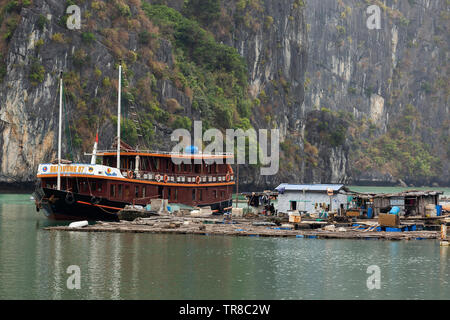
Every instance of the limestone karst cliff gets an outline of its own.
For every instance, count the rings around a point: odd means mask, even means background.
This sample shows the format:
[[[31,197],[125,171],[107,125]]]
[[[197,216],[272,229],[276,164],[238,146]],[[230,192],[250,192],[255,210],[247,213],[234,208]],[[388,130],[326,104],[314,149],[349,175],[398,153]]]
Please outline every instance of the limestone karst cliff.
[[[280,182],[328,182],[395,183],[399,179],[415,184],[449,183],[448,51],[449,7],[447,1],[429,0],[358,1],[354,0],[239,0],[231,1],[169,0],[165,1],[129,0],[96,1],[80,0],[29,0],[1,1],[0,80],[0,181],[4,183],[34,182],[37,164],[56,157],[58,73],[63,70],[66,93],[64,154],[75,160],[83,160],[83,152],[89,152],[98,126],[100,131],[100,148],[109,148],[115,136],[115,114],[118,60],[124,62],[124,116],[137,109],[140,125],[137,129],[131,118],[124,120],[124,136],[133,144],[142,143],[137,134],[142,134],[146,147],[157,149],[169,149],[169,135],[175,127],[191,128],[194,120],[202,120],[205,128],[279,128],[281,135],[280,172],[273,176],[260,176],[254,166],[242,167],[241,186],[272,187]],[[66,8],[74,3],[81,8],[81,30],[68,30]],[[367,7],[374,4],[381,8],[381,29],[367,29]]]

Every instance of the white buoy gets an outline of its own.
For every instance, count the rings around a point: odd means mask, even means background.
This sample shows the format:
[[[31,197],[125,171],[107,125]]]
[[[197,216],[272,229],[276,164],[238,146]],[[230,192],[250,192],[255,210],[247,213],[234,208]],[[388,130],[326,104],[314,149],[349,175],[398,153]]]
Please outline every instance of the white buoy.
[[[88,221],[84,220],[86,221],[79,221],[70,223],[68,227],[71,228],[79,228],[83,227],[88,226]]]

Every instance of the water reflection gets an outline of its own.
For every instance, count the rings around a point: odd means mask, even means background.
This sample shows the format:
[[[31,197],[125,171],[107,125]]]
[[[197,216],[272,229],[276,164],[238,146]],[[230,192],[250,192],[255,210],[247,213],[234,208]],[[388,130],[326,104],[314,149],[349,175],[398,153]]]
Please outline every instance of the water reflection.
[[[179,235],[87,233],[77,232],[51,232],[42,229],[50,223],[37,217],[32,203],[5,203],[0,201],[0,298],[49,299],[446,299],[450,296],[448,253],[449,247],[440,247],[437,241],[372,241],[265,238]],[[366,270],[369,265],[379,265],[382,277],[382,290],[368,290],[366,285],[367,275]],[[81,270],[81,290],[69,290],[65,284],[69,276],[66,271],[70,265],[78,265]]]

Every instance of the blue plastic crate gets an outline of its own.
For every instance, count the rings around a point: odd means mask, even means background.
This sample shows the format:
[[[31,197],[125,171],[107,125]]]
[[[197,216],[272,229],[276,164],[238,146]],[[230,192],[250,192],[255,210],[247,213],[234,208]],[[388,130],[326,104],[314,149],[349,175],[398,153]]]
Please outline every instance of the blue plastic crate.
[[[386,228],[386,232],[401,232],[402,230],[401,228],[387,227]]]

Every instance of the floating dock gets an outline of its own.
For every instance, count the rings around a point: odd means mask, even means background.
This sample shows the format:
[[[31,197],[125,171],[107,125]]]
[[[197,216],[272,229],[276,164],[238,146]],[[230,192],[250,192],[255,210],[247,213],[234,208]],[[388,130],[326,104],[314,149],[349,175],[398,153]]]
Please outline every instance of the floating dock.
[[[204,218],[160,216],[145,218],[138,218],[133,221],[107,222],[97,222],[96,224],[78,228],[70,228],[66,226],[54,226],[45,228],[45,230],[56,231],[87,232],[143,233],[176,234],[183,234],[227,236],[270,237],[281,237],[327,239],[404,240],[440,239],[440,232],[423,230],[409,231],[409,227],[402,230],[392,230],[380,229],[375,225],[365,225],[357,223],[342,224],[336,225],[330,224],[314,229],[295,228],[293,224],[276,224],[272,222],[253,219],[228,220],[214,217]]]

